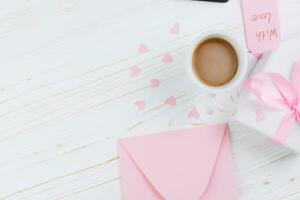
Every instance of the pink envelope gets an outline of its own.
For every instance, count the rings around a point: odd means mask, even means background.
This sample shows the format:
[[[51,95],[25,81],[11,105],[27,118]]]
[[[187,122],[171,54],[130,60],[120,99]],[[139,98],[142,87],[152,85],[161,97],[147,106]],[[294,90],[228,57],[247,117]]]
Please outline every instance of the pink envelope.
[[[237,193],[235,183],[234,167],[230,147],[228,128],[226,124],[215,125],[171,131],[144,136],[129,138],[120,140],[118,144],[121,169],[121,179],[123,199],[126,200],[237,200]]]

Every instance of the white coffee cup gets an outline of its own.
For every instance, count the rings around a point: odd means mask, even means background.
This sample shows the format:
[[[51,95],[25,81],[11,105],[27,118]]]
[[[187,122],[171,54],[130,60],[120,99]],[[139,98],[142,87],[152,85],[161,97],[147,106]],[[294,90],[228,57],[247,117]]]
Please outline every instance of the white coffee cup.
[[[213,94],[222,93],[231,91],[238,87],[243,81],[247,75],[248,61],[248,56],[247,49],[242,47],[242,45],[235,39],[227,33],[223,31],[214,31],[212,32],[207,32],[203,34],[199,37],[191,44],[189,48],[186,66],[186,70],[189,78],[200,88],[208,93]],[[220,86],[211,86],[206,84],[200,80],[195,73],[193,69],[193,56],[196,49],[200,44],[210,38],[219,38],[224,40],[230,43],[234,49],[236,53],[238,60],[238,66],[237,71],[233,79],[224,85]]]
[[[239,87],[245,79],[247,75],[248,67],[248,55],[246,47],[244,47],[235,39],[228,33],[223,31],[210,31],[212,32],[207,32],[198,37],[189,47],[187,59],[186,64],[186,71],[188,76],[192,81],[196,85],[202,90],[208,94],[208,99],[207,112],[209,113],[213,112],[214,98],[216,94],[229,92],[234,90]],[[208,85],[201,81],[195,73],[193,63],[194,65],[193,59],[194,53],[197,47],[203,42],[212,38],[219,38],[224,40],[228,42],[234,49],[237,55],[238,63],[237,71],[234,77],[227,83],[221,86],[214,86]]]

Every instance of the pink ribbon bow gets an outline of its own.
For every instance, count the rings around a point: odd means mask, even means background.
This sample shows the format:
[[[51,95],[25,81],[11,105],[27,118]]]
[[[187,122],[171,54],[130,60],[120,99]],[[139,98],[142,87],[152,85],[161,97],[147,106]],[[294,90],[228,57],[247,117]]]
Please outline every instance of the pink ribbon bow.
[[[281,121],[277,129],[274,139],[276,142],[283,143],[285,142],[292,130],[294,123],[300,123],[300,61],[293,66],[292,73],[291,82],[286,79],[281,75],[277,73],[265,73],[265,72],[257,74],[252,78],[245,83],[245,88],[255,95],[260,102],[266,106],[273,109],[282,110],[286,110],[287,112]]]

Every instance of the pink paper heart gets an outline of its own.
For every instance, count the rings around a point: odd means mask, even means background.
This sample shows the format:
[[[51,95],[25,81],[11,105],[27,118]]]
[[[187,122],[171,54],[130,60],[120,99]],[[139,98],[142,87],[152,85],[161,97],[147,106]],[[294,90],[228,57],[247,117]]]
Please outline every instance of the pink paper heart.
[[[176,100],[174,96],[171,96],[167,98],[165,102],[165,104],[170,106],[173,107],[176,105]]]
[[[266,119],[266,116],[265,115],[261,109],[257,109],[256,112],[256,121],[258,122],[262,121]]]
[[[138,111],[139,109],[140,111],[145,109],[146,103],[144,100],[138,100],[133,104],[137,107]]]
[[[258,59],[260,59],[261,58],[263,54],[261,53],[253,53],[254,56]]]
[[[172,63],[173,61],[173,60],[172,56],[168,53],[166,53],[163,57],[162,62],[168,64],[168,63]]]
[[[138,51],[140,53],[145,53],[149,51],[149,50],[145,44],[140,44]]]
[[[188,118],[192,119],[190,118],[196,118],[196,119],[200,118],[200,115],[197,109],[195,108],[193,108],[188,114]]]
[[[138,66],[134,66],[130,68],[130,73],[132,77],[135,77],[139,75],[141,71],[141,70]]]
[[[170,33],[175,34],[179,34],[180,30],[179,23],[177,22],[173,24],[173,25],[169,30]]]
[[[155,88],[159,86],[160,84],[160,80],[156,79],[151,79],[150,82],[152,88]]]

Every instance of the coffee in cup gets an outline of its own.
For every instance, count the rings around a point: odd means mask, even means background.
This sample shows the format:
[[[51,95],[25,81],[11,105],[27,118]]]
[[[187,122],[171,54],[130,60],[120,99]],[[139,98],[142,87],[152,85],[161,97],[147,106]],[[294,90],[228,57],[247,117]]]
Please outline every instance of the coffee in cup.
[[[208,32],[197,38],[192,44],[190,48],[186,66],[189,77],[203,90],[211,94],[227,92],[235,88],[242,83],[247,73],[247,65],[248,65],[246,48],[242,48],[239,42],[238,42],[227,33],[220,31],[215,31],[213,32]]]
[[[210,38],[200,43],[196,48],[193,55],[193,70],[198,79],[207,85],[217,87],[225,85],[231,81],[235,76],[237,72],[239,63],[238,59],[237,54],[234,48],[230,43],[223,39],[219,38]]]

